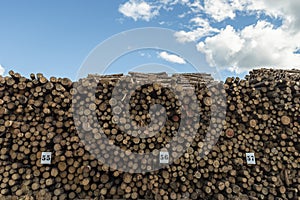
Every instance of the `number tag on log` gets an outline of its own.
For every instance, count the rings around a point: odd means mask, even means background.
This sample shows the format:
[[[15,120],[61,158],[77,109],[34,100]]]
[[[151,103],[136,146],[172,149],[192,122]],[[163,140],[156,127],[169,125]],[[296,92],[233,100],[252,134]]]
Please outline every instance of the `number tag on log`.
[[[160,163],[167,164],[169,163],[169,152],[165,151],[161,151],[160,154]]]
[[[41,157],[41,164],[51,164],[51,152],[42,152]]]
[[[247,164],[256,164],[255,157],[254,153],[246,153],[246,158]]]

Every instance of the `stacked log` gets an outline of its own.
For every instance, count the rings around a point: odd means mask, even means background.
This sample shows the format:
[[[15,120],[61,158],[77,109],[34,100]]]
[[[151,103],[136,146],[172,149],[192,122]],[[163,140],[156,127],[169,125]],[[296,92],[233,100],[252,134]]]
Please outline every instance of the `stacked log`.
[[[74,82],[66,78],[51,77],[49,80],[41,74],[31,74],[29,79],[11,71],[10,77],[0,77],[0,198],[18,197],[31,197],[35,199],[82,199],[86,198],[109,199],[296,199],[300,197],[300,159],[299,155],[300,113],[300,70],[278,70],[262,69],[253,71],[244,79],[228,77],[223,85],[225,90],[207,74],[175,74],[169,77],[166,73],[148,74],[136,73],[109,75],[90,75],[85,79]],[[134,157],[123,155],[124,161],[133,166],[145,166],[145,172],[135,173],[118,170],[121,166],[110,165],[97,158],[97,152],[107,156],[112,155],[103,143],[96,130],[86,124],[98,124],[109,141],[122,149],[130,155],[134,152],[139,153],[155,152],[156,149],[168,148],[168,144],[177,135],[182,120],[189,117],[189,113],[184,113],[181,108],[182,104],[176,96],[185,91],[187,95],[182,100],[201,115],[196,124],[191,122],[184,128],[189,132],[195,132],[195,137],[179,137],[175,149],[169,148],[170,158],[180,151],[185,152],[169,165],[162,165],[157,169],[148,163],[159,164],[159,153],[156,160],[145,160],[145,163],[137,163]],[[112,113],[122,113],[126,107],[118,107],[118,99],[125,101],[127,94],[122,91],[117,91],[120,96],[115,97],[112,92],[124,77],[129,82],[142,83],[146,79],[157,80],[138,87],[130,98],[130,119],[117,118]],[[211,97],[226,95],[227,110],[224,122],[221,114],[217,112],[216,108],[224,106],[223,102],[213,102]],[[144,127],[150,124],[154,125],[156,134],[148,138],[147,132],[139,133],[132,131],[131,126]],[[71,104],[84,105],[82,110],[78,109],[84,134],[78,130],[74,117],[76,107]],[[43,165],[41,161],[42,152],[52,152],[51,164]],[[256,164],[251,165],[246,163],[246,153],[255,153]],[[149,114],[154,103],[163,106],[154,113],[152,118]],[[204,139],[217,137],[221,133],[215,145],[210,144]],[[86,88],[96,82],[94,93],[90,93]],[[176,84],[175,90],[167,87],[171,84]],[[109,159],[118,159],[123,156],[117,155]],[[161,117],[166,112],[165,124]],[[193,89],[194,94],[187,93],[188,89]],[[91,117],[95,113],[96,118]]]
[[[299,141],[299,124],[300,118],[299,89],[300,84],[299,80],[300,70],[281,70],[264,69],[251,71],[244,81],[237,78],[228,78],[225,85],[227,89],[228,99],[228,104],[227,121],[230,126],[226,129],[227,136],[236,143],[234,157],[236,153],[255,152],[257,160],[257,165],[250,168],[243,166],[243,162],[236,157],[234,165],[239,176],[244,177],[237,179],[236,184],[242,186],[242,191],[244,190],[247,196],[254,196],[259,199],[265,198],[272,199],[279,197],[286,199],[297,199],[299,196],[299,148],[297,148]]]

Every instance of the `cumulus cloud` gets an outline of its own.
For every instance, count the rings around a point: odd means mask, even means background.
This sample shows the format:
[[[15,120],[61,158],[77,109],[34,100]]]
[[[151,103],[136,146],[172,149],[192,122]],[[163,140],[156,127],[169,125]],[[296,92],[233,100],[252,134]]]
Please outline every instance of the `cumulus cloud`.
[[[271,0],[204,0],[204,6],[202,11],[207,14],[215,20],[219,22],[229,18],[234,20],[237,12],[242,12],[245,14],[251,14],[258,15],[264,14],[270,16],[274,18],[279,18],[283,20],[285,27],[288,27],[288,29],[294,28],[295,29],[300,30],[300,11],[299,13],[300,5],[300,0],[291,0],[287,1],[281,0],[277,1]]]
[[[0,74],[2,77],[5,71],[5,68],[0,64]]]
[[[176,55],[167,53],[167,52],[164,51],[159,53],[159,57],[169,62],[181,64],[185,64],[187,62],[184,59]]]
[[[229,69],[238,73],[257,67],[270,67],[287,68],[300,67],[300,55],[294,53],[300,45],[300,33],[294,34],[285,31],[281,28],[274,28],[274,26],[268,22],[264,21],[258,21],[257,24],[248,26],[237,32],[233,27],[228,26],[215,36],[209,37],[197,45],[198,50],[206,55],[206,58],[210,65],[225,69]]]
[[[188,9],[183,9],[180,20],[189,20],[184,27],[188,27],[188,30],[179,30],[174,34],[178,42],[197,42],[197,49],[201,52],[205,54],[207,60],[212,66],[216,66],[223,69],[229,69],[238,73],[250,70],[256,67],[267,67],[290,68],[300,67],[300,1],[298,0],[280,0],[276,1],[272,0],[170,0],[152,1],[149,4],[147,0],[130,0],[121,6],[119,10],[126,16],[131,17],[135,20],[141,19],[148,20],[159,14],[160,9],[171,10],[177,3]],[[239,20],[237,12],[245,16],[256,16],[257,20],[250,25],[243,26],[236,22],[237,28],[226,24],[226,20],[230,19],[233,24],[235,20]],[[160,57],[162,58],[171,60],[166,52],[161,52]],[[136,7],[143,2],[145,10]]]
[[[204,0],[204,4],[203,11],[204,12],[216,21],[219,22],[223,21],[226,19],[234,19],[238,11],[244,12],[246,14],[258,14],[258,15],[263,13],[270,16],[275,17],[287,17],[283,15],[288,13],[292,15],[291,8],[295,5],[293,4],[297,4],[298,0],[284,1],[262,0]]]
[[[182,30],[175,33],[176,40],[183,43],[186,42],[196,41],[205,36],[211,35],[211,34],[219,32],[219,30],[215,28],[212,28],[207,20],[199,17],[198,17],[191,19],[190,22],[194,23],[197,28],[190,31],[184,31]]]
[[[236,5],[227,0],[204,0],[204,11],[214,19],[219,22],[222,21],[227,18],[233,19],[236,15],[235,14],[236,6],[233,5]]]
[[[246,9],[251,11],[252,10],[265,13],[266,14],[274,17],[283,19],[284,25],[283,23],[283,28],[289,29],[290,31],[294,30],[295,31],[299,31],[300,29],[300,1],[298,0],[291,0],[287,1],[279,0],[281,1],[263,0],[264,1],[258,0],[254,0],[252,1],[248,0],[248,1],[252,2],[247,5]]]
[[[128,17],[130,17],[134,19],[136,21],[140,19],[147,21],[159,14],[159,10],[155,7],[144,1],[134,0],[130,0],[124,4],[120,5],[119,10],[122,14]]]
[[[202,39],[203,41],[199,42],[197,46],[198,50],[206,55],[207,61],[213,66],[234,71],[238,73],[246,71],[256,67],[294,68],[300,66],[300,55],[294,53],[300,48],[300,1],[296,0],[286,1],[258,0],[204,0],[203,12],[217,22],[221,22],[229,18],[234,20],[238,11],[242,12],[245,14],[257,15],[258,20],[262,14],[282,20],[282,24],[276,27],[271,23],[266,21],[260,20],[255,24],[236,30],[231,26],[227,26],[219,31],[214,30],[209,32],[214,35],[203,34],[208,32],[205,32],[197,27],[189,32],[179,32],[183,36],[181,41],[187,41],[192,40],[196,41]],[[198,22],[198,26],[202,27],[211,27],[201,21],[192,20],[193,23]]]

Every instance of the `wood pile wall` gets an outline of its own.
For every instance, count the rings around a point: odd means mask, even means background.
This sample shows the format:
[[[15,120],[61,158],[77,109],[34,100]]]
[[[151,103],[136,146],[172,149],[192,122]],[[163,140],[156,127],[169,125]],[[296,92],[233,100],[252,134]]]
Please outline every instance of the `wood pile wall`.
[[[206,88],[206,84],[214,82],[208,74],[186,74],[181,88],[176,88],[179,92],[192,85],[195,89],[197,100],[200,106],[198,127],[187,127],[191,131],[196,131],[196,135],[187,147],[178,143],[177,149],[186,149],[185,153],[171,165],[155,171],[144,173],[133,173],[118,171],[99,161],[89,151],[81,141],[82,137],[91,137],[86,139],[96,140],[93,134],[83,136],[76,130],[73,115],[72,100],[84,103],[84,99],[71,97],[78,92],[84,93],[84,88],[73,87],[92,79],[99,81],[93,100],[95,105],[84,111],[86,115],[96,111],[99,124],[103,127],[108,138],[121,148],[137,152],[149,152],[166,145],[175,135],[183,115],[180,111],[180,104],[169,89],[155,84],[148,84],[138,89],[131,101],[131,114],[133,118],[129,123],[144,125],[151,123],[148,115],[149,105],[156,103],[163,105],[167,113],[167,121],[162,131],[149,139],[137,139],[123,132],[113,123],[111,104],[112,90],[122,75],[99,76],[91,75],[85,80],[73,82],[66,78],[46,78],[41,74],[31,74],[29,79],[11,71],[9,77],[0,77],[0,199],[27,197],[33,199],[82,199],[86,198],[107,199],[300,199],[300,70],[283,70],[261,69],[252,71],[244,79],[228,77],[224,84],[227,108],[224,125],[213,128],[221,133],[217,143],[207,155],[205,152],[207,147],[203,140],[212,120],[219,121],[218,116],[211,118],[211,92]],[[156,79],[168,81],[177,80],[178,75],[169,76],[164,73],[156,74],[144,74],[132,73],[128,77],[135,75],[135,81],[140,81],[152,75]],[[52,164],[44,165],[40,164],[42,152],[52,152]],[[256,164],[250,165],[246,163],[246,155],[249,151],[255,153]],[[102,153],[107,150],[99,145]],[[135,165],[134,159],[128,161]],[[218,96],[217,83],[215,92]],[[159,119],[154,123],[160,123]],[[187,102],[192,100],[187,98]]]

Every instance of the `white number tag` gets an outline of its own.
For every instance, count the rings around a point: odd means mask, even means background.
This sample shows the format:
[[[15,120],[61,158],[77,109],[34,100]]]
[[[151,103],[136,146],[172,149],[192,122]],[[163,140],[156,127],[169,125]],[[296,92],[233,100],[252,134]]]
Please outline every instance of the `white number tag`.
[[[41,164],[51,164],[51,152],[42,152],[41,157]]]
[[[246,153],[246,158],[247,164],[256,164],[255,157],[254,153]]]
[[[169,152],[163,151],[161,151],[160,154],[160,163],[169,163]]]

